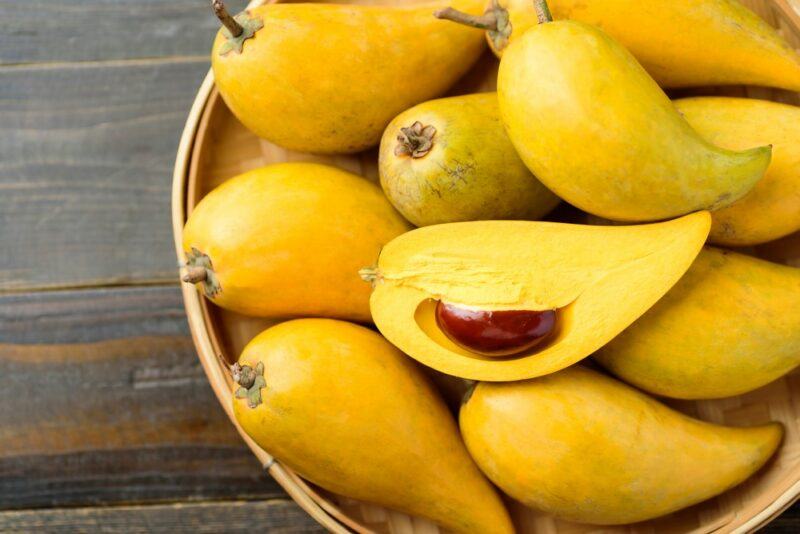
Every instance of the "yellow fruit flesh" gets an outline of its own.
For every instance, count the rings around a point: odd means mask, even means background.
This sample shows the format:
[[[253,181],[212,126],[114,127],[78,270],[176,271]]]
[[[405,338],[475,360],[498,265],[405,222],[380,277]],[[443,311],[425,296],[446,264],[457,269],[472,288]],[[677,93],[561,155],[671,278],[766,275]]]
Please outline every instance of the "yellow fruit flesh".
[[[772,144],[773,148],[772,161],[765,175],[747,195],[729,207],[714,212],[710,241],[721,245],[744,246],[762,243],[783,237],[800,229],[800,108],[773,102],[741,98],[706,97],[675,100],[675,105],[697,132],[716,145],[735,150],[760,145]]]
[[[623,227],[597,227],[538,222],[486,221],[431,226],[409,232],[387,244],[380,256],[370,305],[374,322],[384,336],[410,356],[439,371],[464,378],[495,381],[524,379],[557,371],[589,355],[618,334],[658,300],[684,274],[705,241],[710,224],[709,214],[703,212],[665,223]],[[454,345],[436,325],[434,311],[436,300],[487,310],[536,310],[559,309],[559,331],[544,348],[512,357],[496,358],[476,354]]]
[[[515,531],[500,498],[469,457],[450,412],[416,364],[374,332],[348,323],[318,318],[286,322],[264,331],[246,347],[238,362],[253,367],[263,362],[266,387],[261,390],[262,403],[251,409],[247,400],[234,398],[234,412],[241,426],[259,445],[308,480],[335,493],[432,519],[451,532],[511,534]]]
[[[665,219],[702,209],[715,210],[729,205],[746,194],[764,174],[770,160],[770,148],[766,146],[742,152],[734,152],[713,146],[690,127],[664,93],[627,51],[602,31],[579,22],[561,21],[539,25],[518,38],[506,49],[499,69],[498,92],[501,115],[507,131],[521,158],[541,182],[563,199],[589,213],[618,221],[641,221]]]
[[[312,315],[344,318],[369,322],[369,288],[358,278],[358,269],[373,261],[384,244],[410,228],[384,197],[379,187],[356,175],[328,166],[306,163],[285,163],[260,168],[231,179],[210,193],[195,207],[184,228],[183,247],[188,254],[194,247],[209,257],[221,290],[211,299],[219,306],[252,316],[277,317]]]
[[[644,390],[664,396],[691,399],[727,397],[751,391],[780,377],[800,364],[800,269],[775,264],[735,253],[707,247],[702,251],[684,276],[667,294],[636,322],[599,351],[596,357],[599,362],[622,379]]]
[[[736,0],[549,0],[549,5],[555,19],[571,19],[598,26],[626,47],[661,85],[667,87],[737,84],[772,86],[796,91],[800,90],[800,57],[771,26]],[[503,0],[500,5],[508,9],[512,32],[509,40],[513,40],[538,23],[531,0]],[[499,56],[504,51],[493,47]]]
[[[534,177],[517,155],[500,122],[496,93],[483,93],[429,101],[403,112],[390,123],[383,135],[379,157],[381,185],[394,206],[409,220],[417,226],[463,221],[481,220],[538,219],[554,208],[560,200]],[[431,150],[421,157],[395,154],[401,129],[412,126],[416,122],[435,128]]]
[[[498,384],[480,383],[460,412],[461,431],[470,452],[486,475],[506,493],[520,502],[567,520],[604,525],[631,523],[656,517],[681,509],[719,494],[749,477],[767,461],[779,445],[784,431],[778,423],[750,428],[736,428],[714,425],[692,419],[668,408],[639,392],[603,375],[578,367],[573,367],[559,373],[528,381]]]
[[[371,6],[304,4],[270,4],[250,10],[251,15],[262,19],[264,27],[244,43],[242,54],[231,52],[221,57],[220,50],[226,40],[222,33],[218,34],[212,50],[212,65],[217,86],[227,105],[242,123],[259,136],[287,149],[318,153],[354,153],[377,144],[384,128],[398,113],[417,103],[440,95],[466,72],[484,48],[481,31],[434,19],[432,14],[438,3],[410,6]],[[481,12],[481,0],[460,0],[458,8],[471,12]]]

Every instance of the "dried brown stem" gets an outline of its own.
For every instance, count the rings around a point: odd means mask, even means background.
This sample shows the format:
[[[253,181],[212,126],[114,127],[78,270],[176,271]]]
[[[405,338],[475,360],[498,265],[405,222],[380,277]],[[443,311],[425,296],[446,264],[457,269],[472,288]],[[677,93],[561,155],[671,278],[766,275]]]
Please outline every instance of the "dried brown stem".
[[[225,26],[233,37],[238,37],[243,33],[244,29],[230,14],[227,10],[222,0],[212,0],[212,6],[216,15],[224,26]]]
[[[546,0],[534,0],[534,6],[537,16],[539,24],[541,24],[554,21]]]
[[[184,282],[191,283],[198,283],[207,279],[208,273],[205,267],[199,266],[188,266],[182,279]]]
[[[480,16],[473,15],[459,11],[451,7],[447,7],[433,12],[436,18],[447,20],[473,27],[485,30],[493,31],[497,31],[497,18],[494,13],[490,10]]]

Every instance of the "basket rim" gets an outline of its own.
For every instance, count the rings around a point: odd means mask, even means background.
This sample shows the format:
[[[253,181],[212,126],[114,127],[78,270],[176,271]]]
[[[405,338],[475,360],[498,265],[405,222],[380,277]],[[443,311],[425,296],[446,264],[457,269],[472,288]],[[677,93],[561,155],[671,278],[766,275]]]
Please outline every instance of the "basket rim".
[[[266,470],[297,504],[321,525],[331,532],[338,534],[374,534],[374,532],[348,517],[333,503],[312,488],[292,470],[286,467],[255,443],[243,430],[234,417],[229,396],[231,388],[219,362],[219,356],[214,347],[203,310],[207,305],[206,301],[193,286],[180,282],[180,270],[183,258],[182,239],[187,210],[188,188],[197,136],[203,120],[208,118],[207,109],[219,95],[214,82],[213,70],[209,69],[190,108],[180,139],[173,169],[171,195],[171,217],[174,242],[177,260],[178,278],[193,342],[207,378],[220,404],[239,434]],[[727,530],[728,522],[709,531],[700,528],[697,532],[743,534],[757,531],[779,516],[800,498],[800,478],[769,505],[732,530]],[[771,0],[800,30],[800,4],[796,5],[792,0]],[[252,0],[246,8],[251,8],[266,3],[276,3],[283,0]]]

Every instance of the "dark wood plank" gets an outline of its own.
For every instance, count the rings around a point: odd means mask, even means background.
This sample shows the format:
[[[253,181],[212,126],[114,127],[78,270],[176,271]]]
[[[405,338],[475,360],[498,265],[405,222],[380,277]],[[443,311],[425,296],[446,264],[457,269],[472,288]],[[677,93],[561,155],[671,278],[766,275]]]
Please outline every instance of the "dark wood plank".
[[[188,333],[178,288],[170,286],[46,292],[0,296],[0,508],[13,509],[53,506],[168,501],[181,499],[262,498],[286,495],[263,470],[240,439],[217,402],[203,374]]]
[[[793,506],[769,524],[761,531],[765,534],[797,534],[800,530],[800,503],[795,503]]]
[[[172,243],[169,208],[172,169],[179,137],[195,93],[208,68],[205,60],[191,61],[151,61],[106,65],[84,65],[54,68],[0,68],[0,177],[0,289],[31,289],[178,280]]]
[[[208,54],[214,34],[219,25],[211,10],[209,0],[3,0],[0,4],[0,65],[39,62],[101,60],[172,56],[203,55]],[[245,6],[244,0],[228,0],[229,7],[234,13]]]
[[[262,532],[277,534],[321,533],[326,532],[292,501],[281,500],[262,502],[252,501],[197,503],[101,508],[56,509],[39,511],[20,511],[0,513],[0,531],[7,533],[31,533],[95,532],[132,534],[137,533],[243,533]]]

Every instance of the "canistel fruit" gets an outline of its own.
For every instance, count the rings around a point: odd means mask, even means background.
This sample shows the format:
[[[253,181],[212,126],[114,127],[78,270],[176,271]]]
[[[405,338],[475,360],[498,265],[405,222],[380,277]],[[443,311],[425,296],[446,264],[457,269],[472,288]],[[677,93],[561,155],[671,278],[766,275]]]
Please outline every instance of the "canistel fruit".
[[[773,263],[735,252],[707,247],[702,250],[681,280],[657,303],[625,331],[595,353],[594,358],[609,371],[638,388],[662,396],[690,399],[720,398],[743,394],[772,382],[800,365],[800,269]]]
[[[479,354],[491,356],[502,356],[511,355],[531,349],[540,344],[552,334],[556,325],[556,314],[555,310],[533,311],[503,310],[494,311],[476,310],[438,301],[436,308],[436,320],[438,325],[451,340],[463,347]]]
[[[362,270],[360,275],[374,286],[369,303],[375,325],[386,338],[406,354],[443,373],[474,380],[497,381],[519,380],[555,372],[588,356],[616,336],[660,299],[687,270],[706,240],[710,226],[710,215],[704,211],[671,221],[648,225],[607,227],[526,221],[475,221],[428,226],[405,233],[383,246],[376,266]],[[501,358],[481,353],[487,348],[498,348],[482,332],[490,332],[492,336],[510,334],[493,332],[491,321],[469,322],[464,315],[444,308],[439,302],[454,304],[463,309],[511,313],[515,329],[514,354]],[[541,330],[526,328],[532,312],[543,312]]]
[[[432,100],[408,109],[393,119],[385,131],[381,141],[378,163],[381,185],[388,199],[403,216],[417,226],[476,220],[536,220],[542,218],[561,201],[534,177],[519,157],[501,123],[496,93],[479,93]]]
[[[629,50],[657,82],[664,87],[677,87],[738,84],[775,87],[796,91],[800,90],[800,56],[775,29],[737,0],[549,0],[555,20],[569,19],[600,27]],[[450,8],[438,11],[436,16],[485,30],[488,42],[497,56],[501,56],[508,45],[538,23],[533,0],[492,0],[484,14],[477,16]]]
[[[399,113],[418,103],[442,95],[467,71],[486,48],[481,31],[439,20],[430,15],[437,5],[346,5],[268,2],[232,17],[217,10],[224,25],[214,41],[211,57],[216,85],[227,106],[242,123],[257,135],[287,149],[314,153],[335,154],[359,152],[377,144],[386,125]],[[480,12],[483,0],[457,0],[458,7],[469,12]]]
[[[697,132],[716,145],[730,149],[742,149],[751,146],[770,144],[773,148],[773,157],[765,175],[747,195],[729,207],[714,212],[709,242],[727,246],[747,246],[771,241],[800,230],[800,107],[750,98],[715,97],[696,97],[673,101],[675,106]]]
[[[673,410],[635,389],[602,374],[577,366],[531,380],[500,383],[478,383],[460,409],[460,428],[467,447],[479,466],[494,483],[515,500],[565,520],[598,525],[626,524],[658,517],[708,499],[740,483],[760,469],[778,448],[783,435],[782,424],[773,423],[750,427],[728,427],[700,421]]]
[[[253,316],[273,318],[304,316],[336,317],[362,322],[371,321],[368,303],[370,291],[359,279],[357,271],[365,263],[373,261],[386,242],[410,229],[410,225],[395,211],[376,185],[361,177],[330,166],[298,162],[271,165],[253,170],[230,179],[204,197],[190,214],[183,231],[183,248],[186,255],[184,282],[196,284],[211,301],[223,308]]]
[[[245,347],[232,374],[238,385],[232,398],[234,414],[244,431],[266,451],[307,480],[337,494],[382,505],[435,521],[449,532],[461,534],[514,534],[514,528],[500,497],[469,456],[450,411],[421,368],[375,332],[367,328],[342,321],[326,319],[300,319],[281,323],[262,332]]]
[[[527,166],[543,184],[567,202],[591,214],[619,221],[645,221],[665,219],[700,210],[716,210],[727,206],[746,195],[763,176],[770,162],[772,147],[762,146],[739,152],[717,147],[698,134],[680,114],[664,92],[625,48],[599,28],[573,20],[548,22],[549,14],[541,7],[542,23],[530,29],[508,46],[501,60],[498,75],[498,97],[500,113],[509,137]]]

